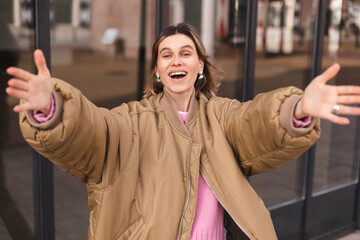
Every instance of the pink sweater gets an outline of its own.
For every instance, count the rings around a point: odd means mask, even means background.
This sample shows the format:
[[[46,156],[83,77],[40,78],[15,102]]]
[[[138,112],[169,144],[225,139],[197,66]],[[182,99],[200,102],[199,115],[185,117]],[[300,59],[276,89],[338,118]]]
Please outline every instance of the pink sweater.
[[[198,188],[197,204],[193,226],[192,231],[190,236],[190,240],[224,240],[224,235],[223,216],[224,212],[223,208],[205,181],[201,173],[199,173]],[[187,116],[187,112],[179,112],[180,117],[184,123]]]
[[[190,240],[224,240],[224,232],[223,219],[224,209],[218,201],[213,193],[205,181],[201,173],[199,175],[198,189],[197,204],[194,221],[191,234],[190,236]],[[47,116],[46,116],[40,112],[34,111],[33,114],[35,119],[39,122],[45,122],[52,118],[54,114],[55,106],[55,102],[52,97],[52,104],[51,113]],[[293,122],[295,127],[306,127],[311,123],[312,117],[307,117],[300,120],[293,118]],[[187,112],[179,112],[181,120],[185,123]]]

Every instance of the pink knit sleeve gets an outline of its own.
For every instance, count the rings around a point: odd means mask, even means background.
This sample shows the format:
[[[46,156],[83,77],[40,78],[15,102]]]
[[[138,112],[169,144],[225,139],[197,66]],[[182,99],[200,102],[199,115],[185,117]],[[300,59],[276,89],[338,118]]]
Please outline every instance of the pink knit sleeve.
[[[312,117],[310,116],[306,116],[308,117],[305,117],[301,119],[295,119],[297,118],[293,117],[293,123],[296,128],[304,128],[310,125],[312,121]]]
[[[40,111],[33,111],[33,116],[35,120],[39,123],[43,123],[48,121],[54,116],[55,108],[55,100],[53,95],[51,95],[51,109],[49,114],[47,115],[46,115]]]

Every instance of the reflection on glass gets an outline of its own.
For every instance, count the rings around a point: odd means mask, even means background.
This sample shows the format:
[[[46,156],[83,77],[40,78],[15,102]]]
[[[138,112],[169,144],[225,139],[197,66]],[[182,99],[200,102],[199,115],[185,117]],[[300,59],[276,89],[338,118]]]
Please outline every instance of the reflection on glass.
[[[30,148],[24,145],[18,125],[18,115],[11,110],[18,103],[15,99],[6,97],[5,89],[10,78],[6,73],[6,68],[10,66],[19,66],[30,71],[32,70],[31,60],[30,56],[33,48],[33,30],[28,28],[25,23],[31,23],[32,19],[28,18],[26,22],[20,16],[20,11],[32,11],[30,4],[26,10],[20,3],[24,2],[8,0],[0,2],[0,109],[0,238],[5,240],[10,239],[34,239],[34,232],[32,182],[32,157]]]
[[[287,1],[284,1],[283,13],[283,17],[282,38],[282,49],[283,53],[288,54],[294,53],[293,52],[293,33],[295,14],[295,5],[296,1],[294,0],[286,0]]]
[[[171,0],[169,6],[169,20],[170,24],[176,24],[182,22],[192,23],[198,30],[208,54],[215,58],[215,63],[219,68],[222,73],[222,80],[218,95],[233,98],[235,98],[235,92],[241,92],[241,86],[239,86],[242,79],[243,71],[242,67],[243,65],[245,37],[246,0],[227,0],[221,1],[211,0],[203,1],[200,8],[196,7],[199,3],[194,1],[178,0]],[[184,14],[185,9],[192,9],[186,14]]]
[[[169,24],[171,25],[175,25],[179,23],[184,22],[184,16],[185,18],[184,10],[185,12],[184,5],[184,0],[170,0],[169,5]]]
[[[314,14],[317,6],[317,1],[302,1],[288,0],[286,1],[259,1],[258,8],[258,26],[256,39],[257,45],[257,51],[255,71],[255,94],[272,90],[280,87],[293,86],[304,89],[310,77],[312,50]],[[267,172],[257,176],[251,177],[250,181],[259,194],[269,206],[282,202],[288,201],[301,198],[303,194],[304,166],[304,161],[303,156],[295,161],[290,162],[273,171]]]
[[[111,108],[136,99],[139,70],[139,49],[141,37],[141,7],[141,1],[115,1],[109,0],[101,1],[79,0],[52,0],[51,5],[52,20],[51,29],[51,48],[52,76],[59,78],[73,85],[82,91],[85,96],[98,106]],[[54,172],[55,184],[55,226],[56,238],[77,239],[87,239],[89,212],[87,205],[87,198],[86,185],[56,168]],[[155,29],[155,3],[147,7],[146,44],[147,53],[151,53],[151,45],[154,39]],[[144,73],[146,82],[149,72],[147,66]],[[151,55],[147,54],[147,61]]]
[[[246,12],[247,6],[247,0],[230,0],[228,1],[218,1],[216,9],[216,29],[215,33],[216,39],[215,51],[216,63],[223,72],[223,77],[218,94],[220,96],[232,98],[240,98],[240,94],[242,93],[243,72],[245,41]]]
[[[341,16],[342,0],[331,0],[330,3],[328,12],[330,16],[329,22],[328,35],[328,54],[332,55],[336,55],[337,51],[339,50],[340,36],[340,28]]]
[[[340,126],[324,121],[322,123],[322,134],[320,139],[317,143],[313,192],[317,194],[357,181],[359,159],[356,158],[359,147],[354,144],[359,141],[359,118],[350,117],[351,125],[344,126]],[[335,79],[329,84],[344,85],[359,85],[360,63],[359,33],[360,19],[360,1],[347,1],[331,0],[329,4],[327,29],[324,44],[323,70],[334,62],[338,62],[342,67],[341,71]]]
[[[268,18],[267,18],[266,39],[265,37],[266,45],[266,52],[271,53],[280,53],[281,49],[281,15],[283,6],[283,2],[281,1],[269,1],[268,5],[269,3],[267,14]]]

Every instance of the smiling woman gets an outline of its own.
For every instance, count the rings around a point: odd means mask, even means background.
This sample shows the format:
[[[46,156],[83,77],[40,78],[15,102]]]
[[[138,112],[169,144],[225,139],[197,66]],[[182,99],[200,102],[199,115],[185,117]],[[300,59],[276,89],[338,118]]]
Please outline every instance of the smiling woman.
[[[169,36],[160,43],[159,48],[159,55],[155,71],[161,82],[164,85],[163,90],[168,92],[171,97],[175,102],[178,111],[188,112],[188,103],[190,102],[190,98],[194,90],[194,84],[200,74],[203,70],[203,61],[198,58],[195,45],[191,39],[185,35],[181,34],[176,34],[178,35]]]
[[[360,86],[330,86],[325,83],[335,76],[340,68],[336,63],[311,82],[304,92],[294,87],[288,87],[257,95],[252,101],[244,102],[215,96],[218,85],[215,76],[216,70],[195,31],[188,23],[166,28],[154,44],[151,77],[142,100],[124,104],[111,110],[96,107],[79,90],[61,80],[51,78],[41,51],[35,51],[34,58],[39,73],[35,75],[21,69],[12,67],[6,71],[15,78],[9,81],[7,93],[22,100],[13,110],[20,113],[20,124],[24,138],[30,145],[60,168],[87,184],[90,211],[89,239],[172,239],[223,240],[225,231],[228,239],[277,239],[276,234],[268,211],[247,180],[247,176],[258,174],[275,168],[298,157],[316,142],[320,135],[319,117],[340,124],[348,124],[348,118],[336,114],[360,115],[360,108],[347,106],[353,103],[359,103]],[[225,223],[236,223],[237,233]],[[333,112],[333,105],[339,105],[337,112]]]
[[[160,76],[156,69],[157,69],[159,63],[159,59],[162,55],[164,51],[174,51],[164,44],[177,44],[179,49],[177,54],[181,54],[180,48],[184,52],[182,58],[196,58],[202,66],[195,73],[200,75],[194,79],[198,78],[194,85],[197,97],[200,91],[208,98],[210,98],[216,94],[219,84],[217,81],[219,77],[217,73],[217,69],[212,60],[207,54],[205,49],[196,31],[191,25],[185,24],[180,24],[176,26],[171,26],[164,30],[158,37],[153,46],[151,70],[151,77],[145,91],[145,97],[149,97],[155,94],[162,92],[164,85],[158,80]],[[180,37],[179,39],[183,41],[182,44],[178,43],[173,43],[168,40],[164,42],[169,36],[171,38]],[[174,61],[174,52],[169,52],[172,54],[166,54],[165,59],[171,57]]]

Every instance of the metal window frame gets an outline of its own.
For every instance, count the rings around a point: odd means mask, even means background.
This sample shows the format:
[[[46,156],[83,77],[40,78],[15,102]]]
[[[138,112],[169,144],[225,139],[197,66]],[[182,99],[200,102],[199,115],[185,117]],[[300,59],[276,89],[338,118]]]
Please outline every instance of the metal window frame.
[[[247,101],[253,99],[254,95],[255,70],[256,52],[256,34],[257,20],[258,0],[247,0],[246,28],[245,39],[245,51],[244,58],[243,81],[242,94],[241,99],[237,93],[237,99],[244,101]],[[237,83],[241,86],[241,82]]]
[[[53,166],[47,159],[34,152],[33,163],[34,207],[35,235],[36,239],[55,239],[54,200],[54,189]],[[247,0],[247,11],[246,38],[244,60],[243,83],[244,81],[241,100],[246,101],[252,99],[254,93],[255,63],[256,53],[255,44],[258,0]],[[49,0],[34,0],[35,30],[35,36],[36,48],[43,50],[45,56],[47,60],[47,64],[50,69],[50,22],[49,17],[50,5]],[[323,44],[326,11],[329,0],[319,0],[316,21],[314,37],[312,69],[311,74],[312,78],[320,74],[322,69]],[[309,201],[311,199],[314,169],[315,153],[316,145],[306,153],[306,166],[305,187],[303,212],[301,222],[301,239],[307,239],[306,230],[307,216]],[[169,24],[168,13],[169,0],[157,0],[156,4],[157,8],[156,31],[157,35]],[[358,207],[354,214],[356,221],[356,227],[360,228],[360,208]],[[357,196],[356,203],[360,206],[360,184],[357,182]],[[142,84],[138,84],[138,93],[142,92]],[[146,5],[141,7],[146,10]],[[144,43],[144,38],[140,41]],[[142,20],[142,28],[144,24]]]
[[[239,91],[236,95],[238,99],[243,101],[252,100],[254,92],[254,87],[256,52],[255,40],[256,36],[257,10],[257,6],[258,0],[247,0],[246,32],[246,36],[244,60],[242,95],[241,97]],[[313,200],[313,180],[315,168],[315,161],[316,145],[315,145],[307,151],[305,155],[305,173],[303,201],[295,203],[301,208],[300,233],[300,239],[309,239],[309,227],[310,207]],[[312,78],[313,79],[322,72],[323,45],[325,32],[326,16],[327,8],[329,4],[330,0],[318,0],[315,24],[311,73],[311,77],[306,85],[310,83]],[[345,188],[341,188],[338,192],[328,192],[335,195],[342,191],[345,192],[356,187],[356,193],[354,217],[355,224],[350,224],[342,227],[333,232],[327,232],[325,237],[336,236],[340,233],[345,232],[352,228],[355,225],[355,228],[360,228],[360,185],[358,180],[356,186],[352,185]],[[278,208],[271,212],[280,212],[286,209]],[[360,156],[360,151],[358,148],[355,158]],[[238,82],[239,86],[241,86],[241,82]],[[358,166],[359,170],[360,173],[360,166]]]
[[[355,204],[354,218],[355,220],[355,227],[356,229],[360,229],[360,178],[359,180],[360,166],[359,162],[360,158],[360,147],[357,147],[357,151],[353,154],[355,154],[354,159],[357,159],[358,161],[358,173],[356,179],[357,183]],[[358,117],[357,124],[358,127],[357,128],[356,132],[358,132],[358,137],[356,138],[357,140],[355,144],[357,144],[354,146],[359,146],[360,135],[359,131],[360,127],[360,117]]]
[[[146,4],[146,0],[141,0],[141,14],[140,25],[141,23],[140,30],[140,43],[139,47],[138,64],[138,74],[137,95],[137,100],[139,101],[142,99],[143,95],[143,90],[145,82],[145,75],[146,69],[145,71],[146,61],[146,18],[147,14],[146,13],[147,6]]]
[[[55,239],[55,230],[54,207],[54,188],[53,165],[45,158],[37,153],[33,152],[33,187],[34,209],[34,225],[35,239],[44,240],[50,240]],[[43,50],[47,64],[50,70],[50,20],[49,15],[50,5],[49,0],[34,0],[35,38],[35,48]]]
[[[156,3],[156,36],[158,36],[161,32],[163,30],[169,25],[169,0],[157,0]]]
[[[326,14],[327,5],[329,0],[318,0],[318,5],[316,15],[314,34],[313,51],[312,59],[311,80],[321,72],[323,49],[322,44],[323,44],[325,28]],[[307,222],[309,207],[309,203],[311,199],[312,193],[313,179],[315,168],[315,162],[316,144],[306,152],[305,182],[304,185],[305,186],[304,199],[303,211],[301,223],[301,239],[306,239],[307,231]],[[305,84],[307,85],[312,81],[310,80]]]

